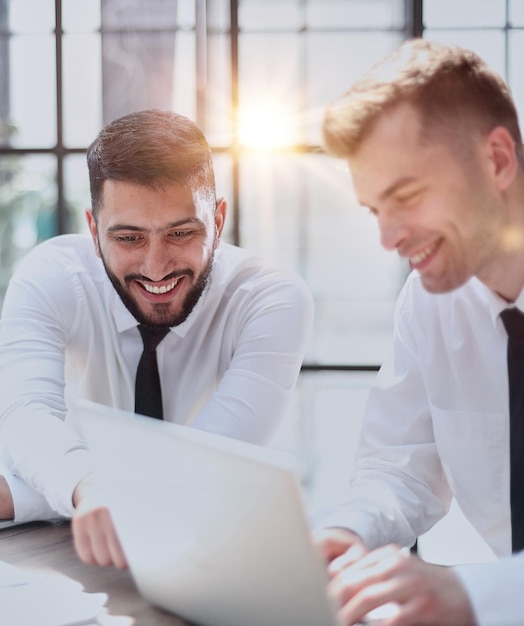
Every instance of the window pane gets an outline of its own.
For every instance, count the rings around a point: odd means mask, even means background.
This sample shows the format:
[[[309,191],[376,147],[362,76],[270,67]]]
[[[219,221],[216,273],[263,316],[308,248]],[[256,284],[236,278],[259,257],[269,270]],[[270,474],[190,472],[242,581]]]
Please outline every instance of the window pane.
[[[175,30],[179,27],[191,28],[194,23],[194,2],[170,0],[156,0],[146,3],[139,0],[105,0],[102,6],[102,64],[103,122],[107,123],[132,111],[149,108],[172,109],[194,118],[195,110],[195,30]]]
[[[231,156],[225,153],[214,153],[213,160],[216,184],[216,190],[217,198],[224,198],[230,208],[233,197],[232,188],[232,170],[233,166]],[[229,242],[233,242],[233,215],[231,210],[226,216],[224,229],[222,235],[223,240]]]
[[[230,24],[230,4],[229,0],[207,0],[206,5],[208,28],[215,30],[228,31]]]
[[[63,27],[66,32],[86,33],[95,31],[99,29],[101,24],[101,0],[62,0],[62,23]]]
[[[85,154],[75,154],[67,156],[64,160],[64,185],[65,203],[67,208],[66,229],[69,232],[74,232],[89,233],[88,229],[85,214],[86,209],[90,208],[91,204],[89,188],[89,178]]]
[[[10,37],[7,26],[8,22],[7,17],[8,6],[4,4],[0,3],[0,145],[4,146],[8,145],[12,132],[12,123],[9,113],[10,106],[9,87],[9,47]]]
[[[232,142],[231,88],[230,55],[230,47],[228,35],[208,35],[208,73],[206,87],[204,93],[206,100],[206,118],[202,127],[210,143],[216,145],[226,145]]]
[[[104,34],[102,38],[103,94],[103,120],[107,123],[132,111],[151,108],[170,109],[172,104],[174,76],[173,68],[175,41],[173,33],[140,33],[133,32]]]
[[[54,30],[55,24],[55,0],[11,0],[8,3],[8,9],[10,28],[11,32],[18,34],[39,33],[50,33]]]
[[[307,76],[306,80],[308,117],[307,142],[313,145],[319,145],[321,141],[320,130],[320,122],[326,105],[341,96],[355,80],[400,43],[402,39],[401,35],[393,33],[309,33],[307,37]]]
[[[524,54],[524,31],[517,30],[510,33],[509,44],[509,54],[510,58],[509,65],[509,83],[518,109],[521,126],[521,132],[524,131],[524,83],[522,80],[522,71],[521,60]]]
[[[103,0],[101,3],[103,28],[123,31],[138,30],[158,30],[173,29],[177,26],[177,0],[141,0]],[[187,19],[187,8],[195,5],[193,1],[185,0],[179,1],[180,5],[178,13]]]
[[[54,157],[46,155],[35,155],[31,156],[0,156],[0,298],[4,292],[15,265],[36,243],[56,234],[56,219],[55,215],[56,197],[55,183],[56,175],[56,161]]]
[[[11,39],[9,64],[10,68],[10,118],[15,129],[10,145],[21,148],[30,147],[50,147],[56,144],[56,90],[55,45],[53,36],[15,36]]]
[[[301,190],[303,175],[300,158],[292,155],[282,155],[265,152],[243,155],[240,164],[241,181],[240,190],[241,224],[241,243],[251,250],[273,260],[278,265],[295,270],[299,266],[302,253],[302,244],[298,211],[304,199]],[[305,217],[301,223],[307,226]]]
[[[425,32],[425,38],[437,41],[456,44],[474,51],[482,58],[496,71],[504,77],[506,72],[505,67],[505,50],[504,31],[478,31],[474,30],[444,31],[435,31],[429,30]]]
[[[404,28],[404,0],[306,0],[306,18],[308,27],[313,28],[336,28],[334,29],[364,27],[380,29],[395,28]]]
[[[510,0],[509,9],[509,22],[514,26],[524,26],[524,3],[520,0]]]
[[[300,142],[300,113],[303,109],[302,96],[302,86],[303,80],[300,59],[300,36],[293,34],[253,34],[241,36],[240,49],[239,96],[240,100],[239,121],[239,138],[241,143],[257,147],[261,145],[287,145]]]
[[[174,1],[176,5],[177,25],[181,28],[194,28],[196,11],[195,6],[195,0],[169,0],[172,6]],[[136,0],[140,3],[143,3],[143,0]],[[150,10],[149,6],[147,10]]]
[[[302,25],[302,12],[299,0],[240,0],[239,5],[239,27],[243,30],[299,30]]]
[[[177,32],[175,40],[174,66],[170,67],[173,74],[171,82],[171,102],[168,108],[170,108],[179,113],[183,114],[196,121],[196,47],[195,34],[192,32]]]
[[[361,207],[356,205],[349,174],[339,161],[320,155],[278,155],[266,153],[245,155],[241,161],[241,240],[243,245],[284,267],[296,270],[302,275],[312,290],[316,301],[314,340],[307,356],[307,362],[326,363],[355,363],[366,364],[381,363],[391,338],[393,306],[407,273],[405,267],[396,254],[381,249],[376,221]]]
[[[505,0],[475,0],[475,3],[470,2],[451,0],[424,0],[424,23],[427,28],[454,27],[502,27],[505,23]]]
[[[304,195],[307,200],[307,263],[304,275],[315,296],[316,304],[314,342],[308,361],[324,363],[353,363],[366,364],[381,363],[391,339],[394,304],[408,272],[406,265],[395,253],[386,251],[380,245],[378,228],[375,219],[357,203],[352,187],[351,178],[343,162],[321,155],[309,155],[304,158],[305,170],[302,183],[305,187]],[[304,218],[303,206],[300,214]]]
[[[64,142],[67,147],[85,147],[91,142],[99,131],[102,125],[101,64],[100,35],[96,34],[65,35],[63,42],[63,88],[64,110]]]

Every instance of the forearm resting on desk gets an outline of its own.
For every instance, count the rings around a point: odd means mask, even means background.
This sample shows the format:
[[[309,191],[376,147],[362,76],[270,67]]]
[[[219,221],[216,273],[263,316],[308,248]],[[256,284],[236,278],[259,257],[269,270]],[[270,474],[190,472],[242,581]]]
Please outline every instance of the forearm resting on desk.
[[[0,520],[12,520],[14,517],[14,505],[12,495],[9,487],[5,477],[0,475]]]

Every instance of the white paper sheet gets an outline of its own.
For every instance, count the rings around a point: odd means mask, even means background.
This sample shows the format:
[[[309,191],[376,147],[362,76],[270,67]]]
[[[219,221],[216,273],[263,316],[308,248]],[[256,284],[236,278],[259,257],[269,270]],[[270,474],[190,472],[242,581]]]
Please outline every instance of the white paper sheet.
[[[0,561],[0,624],[12,626],[77,626],[97,623],[98,616],[104,613],[103,609],[108,596],[103,593],[85,593],[80,583],[64,576],[52,573],[36,572],[12,566]]]

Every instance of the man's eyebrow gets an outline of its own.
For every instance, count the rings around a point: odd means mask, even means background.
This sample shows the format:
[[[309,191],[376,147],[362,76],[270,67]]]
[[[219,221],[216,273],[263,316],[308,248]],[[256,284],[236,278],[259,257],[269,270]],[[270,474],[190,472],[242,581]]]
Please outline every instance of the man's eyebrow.
[[[194,225],[200,227],[205,224],[199,219],[195,217],[189,217],[173,222],[168,223],[161,229],[162,231],[187,225]],[[135,224],[116,223],[107,228],[107,232],[127,231],[138,232],[150,232],[150,229],[140,227]]]
[[[379,199],[383,201],[388,198],[400,189],[408,185],[416,182],[418,180],[412,176],[404,176],[399,179],[395,181],[384,190],[380,193]]]

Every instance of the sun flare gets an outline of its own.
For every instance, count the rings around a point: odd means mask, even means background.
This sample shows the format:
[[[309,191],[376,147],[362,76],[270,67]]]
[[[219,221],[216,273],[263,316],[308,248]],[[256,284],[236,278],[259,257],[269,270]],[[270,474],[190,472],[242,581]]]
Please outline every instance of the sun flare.
[[[239,113],[238,132],[239,142],[246,147],[265,150],[293,145],[297,141],[296,120],[291,113],[275,103],[266,102],[243,108]]]

